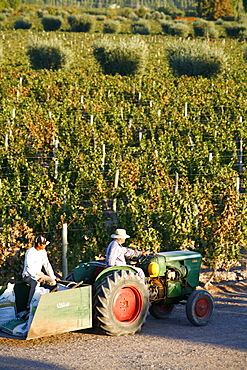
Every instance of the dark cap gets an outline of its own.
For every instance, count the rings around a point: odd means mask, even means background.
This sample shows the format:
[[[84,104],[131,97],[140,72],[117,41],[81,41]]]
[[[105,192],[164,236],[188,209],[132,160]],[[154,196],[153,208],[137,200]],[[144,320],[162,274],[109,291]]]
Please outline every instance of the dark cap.
[[[41,236],[36,237],[35,239],[35,243],[38,244],[45,244],[46,246],[50,244],[50,242],[46,240],[46,238],[40,235]]]

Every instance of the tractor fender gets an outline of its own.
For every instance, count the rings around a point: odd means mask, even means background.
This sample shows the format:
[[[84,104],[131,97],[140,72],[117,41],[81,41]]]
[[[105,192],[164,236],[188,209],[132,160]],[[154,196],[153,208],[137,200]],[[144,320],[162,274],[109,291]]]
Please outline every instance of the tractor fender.
[[[111,267],[105,268],[104,270],[99,273],[95,280],[94,286],[97,287],[106,276],[111,274],[115,271],[124,270],[133,271],[131,272],[137,273],[137,271],[133,268],[130,266],[113,266]]]

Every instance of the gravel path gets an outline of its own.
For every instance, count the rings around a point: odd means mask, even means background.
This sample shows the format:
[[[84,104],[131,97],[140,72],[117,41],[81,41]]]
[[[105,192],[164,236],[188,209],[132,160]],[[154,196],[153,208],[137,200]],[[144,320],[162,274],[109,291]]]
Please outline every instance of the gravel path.
[[[40,369],[65,370],[79,369],[86,370],[99,370],[103,368],[107,370],[130,370],[134,369],[147,370],[152,369],[177,370],[210,369],[247,370],[247,279],[237,283],[220,284],[209,288],[215,299],[216,307],[215,314],[209,325],[202,327],[194,327],[188,322],[185,312],[185,306],[177,305],[170,319],[164,320],[158,320],[149,315],[142,332],[134,336],[120,337],[114,337],[95,335],[92,330],[68,333],[28,341],[0,338],[0,370],[19,369],[29,370]]]

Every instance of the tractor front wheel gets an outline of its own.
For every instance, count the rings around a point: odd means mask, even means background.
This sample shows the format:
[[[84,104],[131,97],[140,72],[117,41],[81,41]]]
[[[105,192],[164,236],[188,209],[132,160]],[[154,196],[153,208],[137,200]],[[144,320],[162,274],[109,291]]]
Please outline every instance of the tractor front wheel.
[[[210,293],[206,291],[202,290],[196,290],[191,293],[191,294],[188,299],[186,305],[186,314],[188,319],[193,325],[198,326],[203,326],[207,324],[211,319],[214,312],[214,302],[212,297]]]
[[[93,300],[94,318],[94,326],[104,333],[113,336],[128,335],[133,334],[141,330],[142,325],[144,324],[147,316],[149,304],[149,297],[148,290],[143,281],[137,274],[127,270],[118,270],[107,276],[96,289]]]
[[[174,304],[166,304],[162,301],[157,303],[152,303],[151,307],[149,309],[150,314],[154,317],[158,319],[167,319],[171,314],[174,308]]]

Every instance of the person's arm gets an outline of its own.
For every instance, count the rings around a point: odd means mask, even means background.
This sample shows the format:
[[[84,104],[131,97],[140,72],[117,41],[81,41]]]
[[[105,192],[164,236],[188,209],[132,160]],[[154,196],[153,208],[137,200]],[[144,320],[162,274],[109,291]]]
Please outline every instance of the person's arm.
[[[124,251],[124,255],[127,257],[134,258],[132,257],[137,257],[143,254],[143,252],[142,251],[138,251],[130,248],[124,247],[123,246]]]
[[[49,276],[53,279],[56,280],[56,276],[55,275],[52,267],[50,263],[48,258],[47,253],[48,252],[44,251],[45,252],[43,258],[43,266],[48,276]]]

